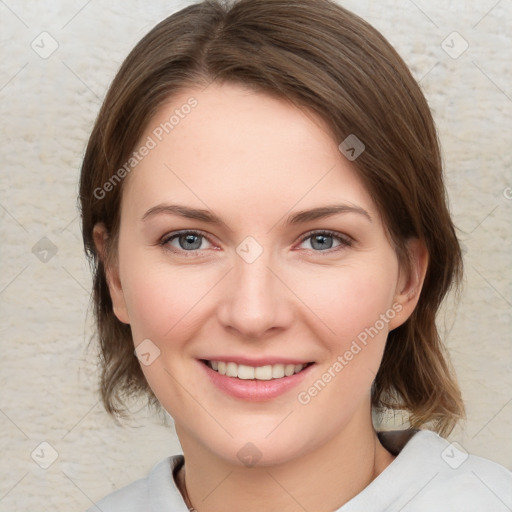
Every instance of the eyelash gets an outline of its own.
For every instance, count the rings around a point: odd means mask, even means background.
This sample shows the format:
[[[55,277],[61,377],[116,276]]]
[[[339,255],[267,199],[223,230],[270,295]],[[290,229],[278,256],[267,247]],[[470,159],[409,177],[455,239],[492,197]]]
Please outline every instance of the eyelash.
[[[351,247],[353,243],[353,239],[346,235],[332,231],[328,230],[322,230],[318,231],[312,231],[303,236],[300,242],[301,244],[305,241],[316,236],[322,236],[331,237],[339,242],[339,246],[329,249],[322,251],[316,251],[313,249],[308,249],[311,251],[317,253],[326,255],[345,248]]]
[[[322,236],[331,237],[340,243],[337,247],[323,250],[306,249],[310,252],[314,252],[316,254],[326,255],[331,254],[336,251],[344,249],[353,245],[353,239],[352,239],[346,235],[332,231],[326,230],[310,231],[301,238],[299,245],[303,243],[307,240],[316,236]],[[199,253],[200,249],[196,249],[188,251],[182,249],[170,248],[168,244],[181,236],[190,235],[196,235],[205,239],[211,244],[215,245],[210,238],[200,231],[188,230],[173,232],[163,237],[158,244],[176,254],[184,255],[186,257],[196,257],[192,255]]]

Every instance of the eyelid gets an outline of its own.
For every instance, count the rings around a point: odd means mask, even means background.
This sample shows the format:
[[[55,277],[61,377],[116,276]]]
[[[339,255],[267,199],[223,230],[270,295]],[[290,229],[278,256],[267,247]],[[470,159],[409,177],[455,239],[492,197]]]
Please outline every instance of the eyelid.
[[[336,239],[340,242],[340,246],[333,248],[321,251],[308,250],[316,253],[314,254],[322,253],[326,254],[331,253],[337,250],[352,246],[355,241],[352,237],[343,233],[326,229],[315,229],[317,230],[312,230],[305,234],[300,237],[299,245],[314,235],[324,235],[332,237]]]
[[[308,249],[308,251],[314,252],[316,254],[328,254],[341,249],[352,246],[354,242],[354,239],[348,235],[339,232],[326,229],[315,229],[317,230],[312,230],[302,235],[298,244],[298,246],[308,239],[315,235],[325,235],[337,239],[340,243],[340,245],[336,247],[321,251]],[[177,248],[173,248],[171,249],[167,247],[168,243],[182,235],[191,234],[200,236],[207,240],[211,245],[216,246],[209,235],[200,230],[183,229],[167,233],[159,240],[159,245],[166,247],[169,251],[176,253],[193,255],[207,249],[197,249],[189,251]]]
[[[174,253],[185,254],[194,254],[207,249],[199,249],[188,251],[181,249],[172,247],[172,249],[168,247],[169,242],[177,238],[182,235],[192,234],[194,235],[198,235],[207,240],[211,245],[216,246],[216,245],[208,234],[200,230],[188,229],[179,230],[170,232],[161,237],[158,243],[160,245]]]

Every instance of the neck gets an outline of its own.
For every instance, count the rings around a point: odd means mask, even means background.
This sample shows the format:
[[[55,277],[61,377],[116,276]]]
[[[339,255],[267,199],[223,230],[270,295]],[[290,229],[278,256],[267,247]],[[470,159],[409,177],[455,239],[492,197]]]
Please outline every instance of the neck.
[[[270,466],[249,468],[221,459],[210,451],[201,448],[177,428],[186,460],[186,477],[181,487],[185,485],[190,505],[198,512],[259,512],[263,510],[270,512],[302,512],[306,510],[325,512],[335,510],[359,493],[392,462],[393,456],[381,446],[370,420],[362,430],[360,422],[348,427],[320,447],[284,463]]]

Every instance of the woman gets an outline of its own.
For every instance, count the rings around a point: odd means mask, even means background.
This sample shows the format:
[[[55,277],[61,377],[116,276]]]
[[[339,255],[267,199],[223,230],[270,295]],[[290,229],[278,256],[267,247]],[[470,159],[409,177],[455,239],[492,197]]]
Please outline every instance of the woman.
[[[164,460],[146,477],[98,502],[102,511],[333,511],[505,510],[512,507],[512,475],[503,467],[463,452],[443,439],[464,414],[460,393],[436,330],[435,315],[446,293],[462,276],[461,252],[446,205],[437,137],[428,105],[405,64],[383,37],[361,19],[328,0],[243,0],[227,4],[210,0],[190,6],[159,23],[131,52],[111,85],[92,134],[83,163],[80,192],[85,247],[94,264],[94,298],[102,361],[102,398],[108,412],[122,416],[125,396],[144,392],[153,404],[159,403],[173,417],[184,454]],[[376,433],[371,412],[406,410],[411,428],[402,432]]]

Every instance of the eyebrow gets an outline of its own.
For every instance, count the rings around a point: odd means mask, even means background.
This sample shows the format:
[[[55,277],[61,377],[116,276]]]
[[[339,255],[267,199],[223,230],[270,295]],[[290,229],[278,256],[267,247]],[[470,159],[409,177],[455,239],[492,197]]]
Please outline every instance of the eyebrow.
[[[181,205],[161,204],[151,208],[143,215],[142,220],[145,221],[149,218],[161,214],[168,214],[181,216],[187,218],[198,220],[208,223],[226,225],[217,215],[208,210],[192,208]]]
[[[209,210],[192,208],[182,205],[162,204],[150,208],[143,216],[141,220],[145,221],[150,218],[160,214],[176,215],[205,222],[211,224],[218,224],[227,227],[226,223],[215,214]],[[293,225],[304,223],[320,219],[339,214],[354,213],[364,216],[369,222],[373,222],[369,213],[361,207],[349,205],[331,205],[297,212],[287,217],[287,223]]]
[[[290,224],[298,224],[320,219],[339,214],[354,213],[364,216],[369,222],[373,222],[372,218],[366,210],[358,206],[348,205],[332,205],[330,206],[320,207],[297,212],[287,218],[287,222]]]

